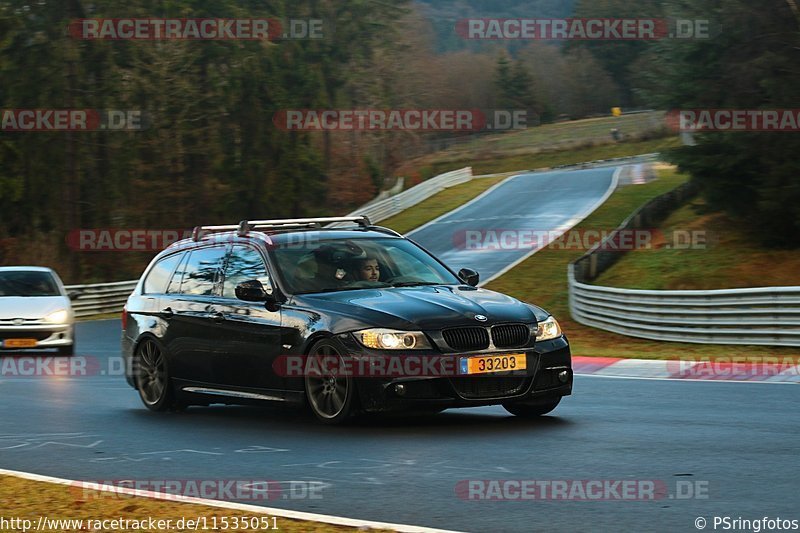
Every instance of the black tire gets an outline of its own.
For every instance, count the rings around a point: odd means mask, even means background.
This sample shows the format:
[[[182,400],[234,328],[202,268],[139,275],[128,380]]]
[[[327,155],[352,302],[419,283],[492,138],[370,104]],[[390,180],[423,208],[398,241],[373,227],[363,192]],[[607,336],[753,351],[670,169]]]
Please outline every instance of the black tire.
[[[59,356],[73,356],[75,352],[75,344],[70,344],[72,345],[58,347],[58,352]]]
[[[359,410],[359,404],[355,384],[352,376],[342,375],[334,370],[325,374],[311,375],[307,371],[304,379],[305,385],[306,399],[310,409],[320,422],[331,425],[341,424],[355,417]],[[338,343],[331,339],[324,339],[315,343],[309,352],[309,357],[320,356],[328,358],[338,357],[342,362],[345,351]],[[327,369],[330,365],[325,365],[322,369]]]
[[[546,414],[554,410],[559,405],[561,398],[559,397],[554,400],[550,399],[536,402],[516,402],[503,404],[503,407],[510,413],[516,416],[527,418],[535,418]]]
[[[134,370],[136,374],[136,385],[141,399],[145,406],[152,411],[161,412],[169,410],[175,407],[174,395],[170,381],[169,376],[165,351],[155,340],[148,338],[141,342],[137,347],[134,357]]]

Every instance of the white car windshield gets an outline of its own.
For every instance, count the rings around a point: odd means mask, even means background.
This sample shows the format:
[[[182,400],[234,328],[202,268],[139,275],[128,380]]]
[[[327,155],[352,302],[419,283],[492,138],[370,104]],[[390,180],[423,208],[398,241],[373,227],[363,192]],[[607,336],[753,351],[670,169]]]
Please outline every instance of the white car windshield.
[[[8,271],[6,272],[0,272],[0,297],[49,297],[61,295],[58,285],[51,274],[47,272],[35,271]]]

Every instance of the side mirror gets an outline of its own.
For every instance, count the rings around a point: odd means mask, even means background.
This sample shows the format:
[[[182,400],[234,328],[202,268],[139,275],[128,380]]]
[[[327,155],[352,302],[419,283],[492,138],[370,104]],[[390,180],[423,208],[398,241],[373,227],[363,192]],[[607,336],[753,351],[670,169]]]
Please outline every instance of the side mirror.
[[[243,282],[236,286],[235,291],[236,297],[240,300],[250,302],[264,302],[266,310],[274,312],[280,309],[280,303],[274,294],[267,293],[262,283],[257,280],[252,280]]]
[[[267,294],[261,282],[257,280],[252,280],[243,282],[236,286],[235,290],[235,294],[238,299],[249,302],[259,302],[266,301]]]
[[[458,277],[460,278],[469,285],[475,287],[478,285],[480,277],[478,272],[468,268],[462,268],[458,273]]]

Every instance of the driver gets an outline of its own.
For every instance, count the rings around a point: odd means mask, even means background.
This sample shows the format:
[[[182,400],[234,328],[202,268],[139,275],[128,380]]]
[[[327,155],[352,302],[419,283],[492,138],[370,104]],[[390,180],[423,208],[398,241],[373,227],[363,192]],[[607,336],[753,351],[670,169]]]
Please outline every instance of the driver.
[[[355,274],[358,280],[365,281],[378,282],[380,275],[380,267],[376,258],[367,257],[356,260],[356,265]]]

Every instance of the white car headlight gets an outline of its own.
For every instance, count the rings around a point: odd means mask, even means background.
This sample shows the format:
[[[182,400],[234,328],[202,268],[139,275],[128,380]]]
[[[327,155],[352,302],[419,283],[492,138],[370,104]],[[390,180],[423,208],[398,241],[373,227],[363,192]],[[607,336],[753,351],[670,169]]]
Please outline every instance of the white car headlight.
[[[536,337],[536,341],[550,340],[561,336],[562,331],[558,323],[554,317],[550,316],[545,320],[538,323]]]
[[[45,321],[49,323],[60,324],[67,323],[69,316],[69,312],[66,310],[60,310],[52,312],[45,317]]]
[[[369,329],[356,332],[355,335],[359,342],[368,348],[376,349],[389,350],[431,349],[432,348],[426,337],[422,332],[408,331],[402,331],[386,329]]]

